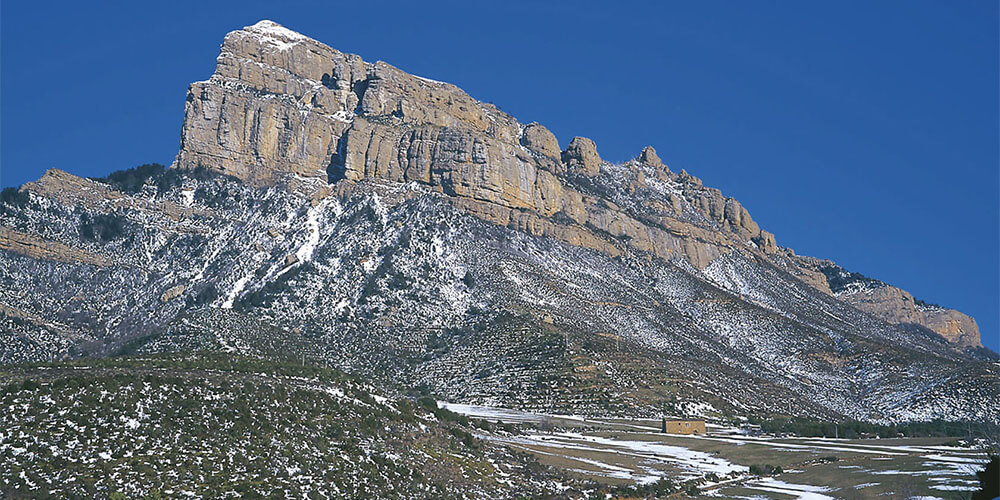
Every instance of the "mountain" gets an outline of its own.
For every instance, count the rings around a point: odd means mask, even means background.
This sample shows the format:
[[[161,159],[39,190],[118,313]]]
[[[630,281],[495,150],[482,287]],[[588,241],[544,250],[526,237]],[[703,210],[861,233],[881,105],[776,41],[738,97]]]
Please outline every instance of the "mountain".
[[[380,385],[420,387],[453,401],[565,413],[620,415],[698,414],[725,417],[786,415],[892,422],[935,419],[997,421],[1000,410],[1000,369],[996,355],[982,347],[975,320],[959,312],[919,301],[900,289],[843,269],[831,261],[799,256],[757,225],[743,205],[684,171],[673,172],[649,146],[627,163],[605,162],[591,139],[574,137],[563,150],[555,136],[538,123],[524,125],[492,105],[475,100],[453,85],[411,75],[382,62],[368,63],[266,20],[226,35],[213,76],[188,88],[179,154],[170,169],[151,164],[92,180],[52,169],[36,182],[3,192],[0,219],[0,361],[7,363],[98,356],[222,350],[242,355],[299,359],[331,365]]]

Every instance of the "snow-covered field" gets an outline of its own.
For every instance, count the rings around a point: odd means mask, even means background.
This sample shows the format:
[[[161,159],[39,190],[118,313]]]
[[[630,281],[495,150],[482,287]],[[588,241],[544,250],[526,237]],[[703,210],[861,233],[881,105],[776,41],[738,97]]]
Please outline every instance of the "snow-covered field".
[[[843,497],[858,498],[903,495],[928,499],[946,497],[950,493],[975,490],[978,484],[973,473],[986,459],[981,450],[944,445],[947,440],[926,438],[866,440],[752,437],[735,434],[736,429],[711,425],[708,436],[665,435],[658,432],[649,421],[637,421],[633,424],[617,419],[531,413],[517,410],[440,402],[441,406],[465,416],[522,425],[522,434],[508,436],[485,435],[479,436],[535,455],[541,461],[585,478],[618,484],[648,484],[664,478],[677,482],[704,478],[700,486],[703,495],[720,498],[736,498],[824,500]],[[765,464],[783,467],[782,473],[769,477],[750,474],[750,466]]]

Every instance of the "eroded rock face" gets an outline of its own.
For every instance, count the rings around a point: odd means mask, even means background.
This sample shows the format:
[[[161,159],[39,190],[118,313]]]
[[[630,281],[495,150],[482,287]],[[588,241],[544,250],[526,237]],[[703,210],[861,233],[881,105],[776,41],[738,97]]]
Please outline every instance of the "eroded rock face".
[[[982,347],[979,329],[974,319],[958,311],[919,301],[909,292],[875,279],[845,270],[831,261],[794,255],[790,250],[785,250],[793,260],[798,263],[797,269],[802,279],[822,291],[835,296],[861,310],[872,314],[890,323],[897,324],[916,324],[932,330],[953,345],[962,348],[975,348]]]
[[[33,235],[20,232],[0,225],[0,250],[5,250],[24,255],[41,260],[50,260],[67,263],[82,263],[101,267],[111,265],[111,260],[101,255],[96,255],[81,249],[75,248],[56,241],[47,240]]]
[[[622,209],[598,192],[581,189],[563,175],[569,171],[595,179],[604,165],[592,140],[578,137],[561,153],[557,137],[537,122],[524,126],[493,106],[476,101],[455,86],[410,75],[383,62],[370,63],[355,55],[345,54],[267,20],[226,35],[219,57],[216,73],[207,81],[195,83],[189,88],[181,148],[174,166],[182,168],[205,167],[257,184],[269,184],[291,176],[328,180],[416,182],[431,186],[488,221],[617,253],[624,245],[667,258],[683,257],[697,266],[705,266],[715,257],[750,242],[760,251],[771,252],[776,248],[773,237],[761,231],[738,203],[691,180],[671,174],[651,147],[642,151],[627,190],[630,195],[648,190],[646,167],[658,182],[680,183],[679,191],[651,204],[671,207],[672,214],[684,213],[684,204],[704,215],[704,219],[658,221],[651,227],[644,214]],[[724,229],[722,237],[711,232]]]
[[[517,140],[519,128],[513,119],[473,99],[455,86],[409,75],[383,62],[367,63],[358,55],[345,54],[269,21],[262,22],[228,34],[223,43],[215,74],[208,81],[193,83],[188,92],[181,148],[175,164],[185,168],[203,166],[256,183],[267,183],[284,174],[326,178],[329,170],[344,162],[341,140],[356,115],[391,118],[398,124],[403,122],[442,127],[463,127],[507,141]]]
[[[525,127],[522,138],[522,143],[525,147],[534,152],[552,158],[559,158],[560,154],[560,149],[556,137],[547,129],[543,126],[537,123],[532,123]]]
[[[574,137],[568,146],[566,151],[562,155],[562,159],[569,169],[574,170],[589,177],[594,177],[598,175],[602,161],[597,151],[596,145],[592,140],[582,137]]]
[[[861,310],[875,314],[892,323],[912,323],[927,327],[942,336],[950,343],[963,347],[982,347],[978,326],[974,319],[958,311],[938,307],[919,304],[909,292],[889,285],[879,287],[845,291],[838,295]]]
[[[454,85],[414,76],[383,62],[365,62],[360,56],[343,53],[267,20],[226,35],[212,78],[190,85],[180,148],[174,167],[205,167],[262,186],[290,178],[318,179],[341,187],[323,190],[321,196],[351,191],[342,183],[417,182],[448,196],[451,203],[486,221],[615,255],[633,249],[667,259],[680,258],[700,269],[737,248],[779,261],[791,274],[826,293],[833,293],[815,266],[796,257],[784,259],[773,234],[761,229],[742,205],[683,170],[673,174],[652,147],[645,147],[634,160],[617,166],[602,161],[592,140],[576,136],[561,153],[557,137],[537,122],[524,126],[492,105],[476,101]],[[978,345],[978,330],[971,318],[951,310],[919,311],[905,292],[891,288],[870,296],[842,295],[845,300],[892,323],[911,322],[927,326],[959,345]]]
[[[874,288],[843,293],[840,295],[859,308],[871,312],[878,312],[884,318],[893,323],[922,323],[922,313],[916,309],[913,296],[907,292],[898,288],[889,286]]]
[[[953,309],[937,308],[930,308],[923,311],[923,325],[939,334],[953,344],[965,347],[982,347],[980,332],[977,324],[974,318]]]
[[[670,177],[670,173],[669,169],[660,158],[655,150],[652,146],[646,146],[641,152],[639,156],[638,161],[655,169],[658,178],[662,180],[668,179]]]

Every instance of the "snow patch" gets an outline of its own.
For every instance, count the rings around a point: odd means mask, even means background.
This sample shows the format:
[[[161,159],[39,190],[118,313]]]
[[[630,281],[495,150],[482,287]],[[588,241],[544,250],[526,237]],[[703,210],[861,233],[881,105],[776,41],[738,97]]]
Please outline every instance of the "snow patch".
[[[834,500],[834,497],[821,494],[832,491],[832,488],[820,486],[815,486],[789,483],[771,478],[765,478],[751,483],[747,486],[753,489],[789,495],[800,500]]]
[[[221,308],[226,309],[231,309],[236,298],[253,276],[253,274],[249,274],[237,280],[224,303],[222,304]]]
[[[244,32],[252,34],[260,41],[275,47],[282,51],[288,50],[297,44],[308,39],[304,35],[297,33],[269,20],[263,20],[251,26],[244,28]]]

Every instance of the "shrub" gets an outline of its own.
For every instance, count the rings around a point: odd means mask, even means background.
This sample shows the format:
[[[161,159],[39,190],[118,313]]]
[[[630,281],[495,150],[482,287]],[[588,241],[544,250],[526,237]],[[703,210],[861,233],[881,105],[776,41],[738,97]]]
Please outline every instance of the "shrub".
[[[459,439],[462,444],[468,448],[473,449],[478,448],[478,440],[470,433],[460,428],[455,427],[449,430],[452,435]]]
[[[936,303],[932,303],[924,301],[920,299],[915,298],[914,301],[916,305],[921,307],[928,308],[940,309],[942,307]]]
[[[135,193],[141,190],[146,181],[152,177],[157,176],[163,173],[166,168],[161,164],[155,163],[151,163],[123,170],[116,171],[103,178],[90,178],[93,180],[105,183],[120,191],[127,193]]]
[[[980,490],[972,494],[972,500],[986,500],[993,499],[1000,496],[1000,456],[991,453],[990,460],[982,470],[975,472],[980,484]]]
[[[417,399],[417,404],[427,410],[432,412],[438,409],[438,406],[436,401],[433,397],[429,396],[423,396]]]
[[[30,197],[27,192],[22,191],[18,188],[14,187],[8,187],[0,191],[0,203],[13,207],[23,208],[29,201]]]
[[[90,241],[109,241],[121,237],[124,233],[125,219],[119,215],[115,214],[99,214],[92,217],[88,213],[83,213],[80,218],[79,234],[82,239]]]
[[[196,295],[188,299],[188,307],[195,307],[211,303],[212,302],[219,297],[219,293],[214,283],[210,283],[196,293]]]
[[[475,278],[471,273],[467,271],[463,277],[462,282],[470,289],[474,287],[476,282]]]
[[[780,474],[784,471],[780,466],[776,466],[769,464],[754,464],[750,466],[750,473],[754,475],[766,476]]]
[[[855,272],[848,271],[837,266],[824,266],[819,269],[825,276],[830,289],[835,292],[843,291],[850,285],[856,283],[861,283],[865,286],[878,287],[885,285],[880,281]]]

